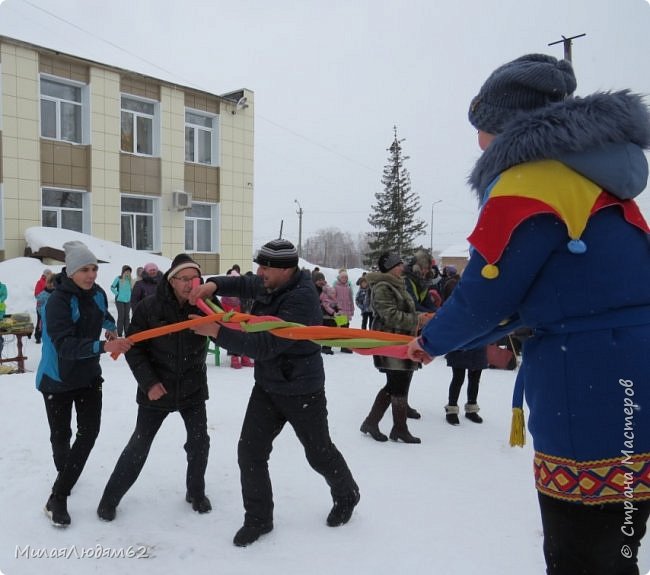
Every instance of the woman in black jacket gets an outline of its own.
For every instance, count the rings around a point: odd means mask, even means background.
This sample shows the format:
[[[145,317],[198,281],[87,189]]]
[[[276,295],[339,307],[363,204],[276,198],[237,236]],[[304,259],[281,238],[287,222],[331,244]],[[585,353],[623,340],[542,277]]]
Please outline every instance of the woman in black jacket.
[[[136,399],[139,406],[135,430],[121,455],[107,484],[97,510],[100,519],[111,521],[115,518],[118,504],[137,478],[144,465],[152,443],[165,418],[172,412],[178,411],[183,419],[187,432],[187,441],[184,447],[187,454],[186,499],[199,514],[211,511],[211,504],[205,493],[205,472],[208,460],[209,442],[205,402],[208,398],[206,367],[206,338],[188,330],[184,330],[136,343],[125,356],[138,385]],[[199,310],[187,301],[194,280],[200,277],[200,266],[185,254],[178,254],[158,286],[156,294],[147,297],[135,308],[128,335],[146,330],[186,320],[190,314],[198,314]]]

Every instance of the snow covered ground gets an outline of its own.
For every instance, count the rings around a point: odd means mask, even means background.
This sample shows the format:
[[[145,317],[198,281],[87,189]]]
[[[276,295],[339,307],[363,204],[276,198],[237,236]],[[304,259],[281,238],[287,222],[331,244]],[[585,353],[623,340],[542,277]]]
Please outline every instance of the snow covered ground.
[[[445,423],[443,413],[450,372],[442,358],[415,374],[410,402],[421,411],[423,419],[409,423],[412,432],[422,438],[422,445],[377,443],[358,430],[383,379],[369,358],[337,353],[325,357],[331,433],[335,443],[343,453],[361,489],[362,499],[349,525],[332,529],[324,524],[331,502],[326,484],[308,465],[290,426],[277,438],[270,465],[275,497],[275,530],[245,550],[232,546],[232,537],[243,521],[236,453],[238,434],[252,383],[252,369],[230,370],[225,353],[219,367],[209,358],[210,399],[207,408],[212,446],[206,481],[214,512],[198,516],[184,500],[185,486],[184,428],[180,417],[172,414],[163,425],[139,480],[124,498],[113,523],[100,522],[95,512],[102,490],[136,422],[135,383],[124,359],[101,358],[105,377],[102,430],[84,472],[68,503],[73,525],[66,529],[53,528],[42,511],[56,472],[52,463],[43,401],[33,384],[41,348],[31,339],[25,345],[27,374],[0,375],[0,436],[4,438],[0,456],[0,571],[7,575],[155,574],[232,575],[260,572],[290,575],[319,574],[428,574],[537,575],[544,572],[541,530],[533,484],[531,446],[514,450],[507,445],[513,372],[487,370],[483,374],[479,399],[485,423],[479,426],[463,419],[455,429]],[[33,285],[44,267],[38,261],[21,258],[0,263],[0,279],[9,285],[8,313],[33,310]],[[164,270],[170,260],[142,254],[84,236],[91,249],[111,263],[100,265],[99,280],[106,290],[125,262],[134,268],[152,259]],[[650,570],[650,543],[647,539],[640,556],[641,573]],[[9,357],[15,352],[15,341],[7,336],[3,357]],[[32,242],[44,241],[43,229],[32,229]],[[50,244],[76,236],[72,234],[53,239],[48,229]],[[381,426],[388,433],[391,421],[388,413]],[[330,282],[337,271],[324,270]],[[350,270],[353,283],[361,271]]]

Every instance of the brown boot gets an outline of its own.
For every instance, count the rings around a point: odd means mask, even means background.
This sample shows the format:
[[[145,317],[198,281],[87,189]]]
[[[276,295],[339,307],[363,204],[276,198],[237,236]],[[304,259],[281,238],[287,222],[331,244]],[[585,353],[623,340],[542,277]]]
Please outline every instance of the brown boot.
[[[420,438],[412,436],[407,427],[407,400],[406,396],[392,396],[391,400],[392,406],[392,411],[394,424],[389,436],[391,440],[396,441],[401,440],[406,443],[417,444],[421,443]]]
[[[386,442],[389,438],[379,430],[378,425],[391,402],[391,396],[382,389],[378,392],[370,412],[362,424],[360,430],[362,433],[370,434],[373,439],[380,442]]]

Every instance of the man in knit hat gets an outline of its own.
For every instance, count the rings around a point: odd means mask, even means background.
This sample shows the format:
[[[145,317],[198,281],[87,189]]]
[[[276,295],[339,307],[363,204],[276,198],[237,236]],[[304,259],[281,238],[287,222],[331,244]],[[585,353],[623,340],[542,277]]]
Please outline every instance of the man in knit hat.
[[[254,375],[255,382],[242,427],[238,448],[238,457],[245,514],[244,525],[236,534],[233,541],[236,546],[247,546],[273,529],[273,499],[268,463],[274,440],[288,421],[304,448],[308,462],[327,481],[333,500],[333,506],[325,522],[334,528],[348,522],[360,498],[359,490],[343,457],[331,440],[329,432],[324,384],[325,378],[320,346],[310,341],[295,341],[276,337],[268,332],[251,333],[222,328],[217,323],[196,329],[197,333],[215,338],[218,345],[235,353],[247,355],[255,359]],[[259,266],[257,276],[221,277],[211,278],[191,294],[190,301],[218,294],[255,298],[251,312],[256,315],[271,316],[306,325],[321,325],[322,316],[319,300],[310,272],[298,270],[298,254],[295,246],[286,240],[278,239],[267,243],[259,251],[254,260]]]
[[[102,403],[102,372],[100,360],[101,353],[124,353],[132,346],[130,341],[117,337],[114,319],[109,312],[106,293],[96,282],[98,267],[97,259],[83,242],[71,241],[64,244],[65,268],[55,279],[55,287],[42,310],[42,353],[36,376],[36,387],[43,395],[50,432],[51,453],[58,473],[44,511],[56,527],[66,527],[72,522],[67,509],[67,500],[82,472],[100,430]],[[71,446],[73,406],[75,411],[77,429]],[[102,341],[102,331],[106,334]]]
[[[99,517],[107,522],[115,519],[117,506],[137,478],[144,465],[152,443],[162,423],[170,413],[178,411],[184,422],[187,433],[187,440],[184,447],[187,454],[186,501],[200,514],[211,512],[211,503],[205,493],[205,473],[207,465],[210,441],[207,430],[206,403],[208,392],[205,362],[207,349],[205,337],[187,330],[136,343],[125,356],[138,385],[137,393],[138,413],[134,432],[119,458],[105,489],[97,510]],[[164,274],[155,294],[148,296],[135,308],[128,335],[185,320],[192,314],[198,314],[199,310],[187,301],[194,282],[201,280],[201,267],[186,254],[179,254],[174,259],[169,270]]]
[[[456,349],[468,349],[487,344],[522,326],[531,328],[534,336],[526,340],[515,389],[511,443],[522,444],[524,438],[522,402],[525,394],[535,451],[534,464],[548,575],[638,573],[637,553],[650,513],[650,409],[650,363],[646,358],[650,343],[650,230],[633,199],[645,189],[649,172],[644,150],[650,148],[650,111],[642,97],[627,90],[572,97],[576,82],[570,63],[540,54],[525,55],[494,70],[470,105],[468,118],[478,131],[478,142],[483,152],[469,178],[483,206],[470,240],[473,249],[461,281],[435,317],[409,346],[409,357],[426,361]],[[602,272],[609,269],[635,270],[624,277]]]

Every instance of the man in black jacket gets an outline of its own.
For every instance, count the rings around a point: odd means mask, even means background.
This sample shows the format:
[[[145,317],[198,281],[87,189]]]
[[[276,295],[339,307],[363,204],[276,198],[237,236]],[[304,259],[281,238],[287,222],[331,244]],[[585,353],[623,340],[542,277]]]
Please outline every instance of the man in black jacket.
[[[274,440],[287,422],[292,426],[305,451],[307,459],[312,468],[324,477],[330,488],[333,506],[327,518],[327,525],[334,527],[347,523],[360,498],[359,490],[343,457],[331,440],[329,432],[324,385],[325,376],[320,346],[310,341],[296,341],[280,338],[268,332],[248,333],[222,328],[217,323],[196,328],[196,332],[214,338],[219,346],[238,354],[255,358],[255,384],[250,397],[239,440],[238,453],[245,516],[244,525],[236,534],[233,541],[236,546],[247,546],[273,529],[273,501],[268,462]],[[223,277],[210,278],[205,284],[194,289],[190,295],[190,301],[218,294],[254,299],[251,313],[264,316],[268,315],[305,325],[321,325],[322,315],[318,295],[309,273],[298,269],[297,249],[287,240],[273,240],[262,247],[254,261],[260,265],[257,276]]]
[[[155,436],[167,415],[177,410],[183,419],[187,433],[187,441],[184,447],[187,454],[186,501],[199,513],[211,512],[211,504],[205,493],[205,473],[207,465],[210,440],[207,431],[206,402],[208,395],[206,368],[207,339],[188,330],[182,331],[136,343],[125,356],[138,385],[136,400],[139,406],[135,430],[122,453],[108,482],[97,510],[99,517],[110,522],[116,517],[116,509],[122,498],[135,481],[143,467]],[[164,275],[155,294],[148,296],[135,308],[128,335],[188,319],[189,314],[197,314],[199,310],[188,302],[193,281],[200,276],[200,266],[185,254],[179,254],[173,261],[171,267]]]

